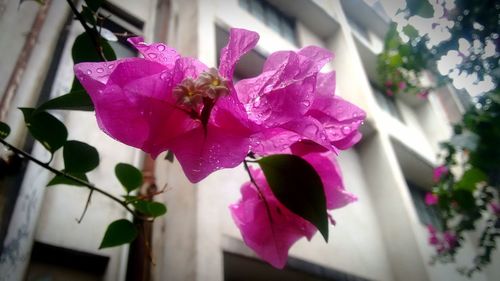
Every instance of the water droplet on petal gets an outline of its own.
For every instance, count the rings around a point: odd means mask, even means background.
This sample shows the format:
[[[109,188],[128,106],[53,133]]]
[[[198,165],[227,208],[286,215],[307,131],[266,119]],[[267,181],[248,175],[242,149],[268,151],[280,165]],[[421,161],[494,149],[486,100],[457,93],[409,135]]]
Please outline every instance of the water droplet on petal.
[[[97,73],[101,73],[104,72],[103,68],[97,68],[96,71]]]
[[[157,54],[155,53],[149,53],[148,56],[153,59],[156,58],[157,58]]]
[[[302,101],[302,105],[306,107],[309,107],[310,105],[310,101],[304,100],[306,101]]]
[[[351,133],[351,128],[347,126],[343,126],[341,129],[342,134],[347,135],[350,133]]]
[[[160,51],[164,51],[166,49],[165,45],[160,44],[160,45],[157,46],[157,50]]]
[[[109,64],[108,67],[108,69],[112,69],[114,66],[114,64]]]
[[[87,70],[86,73],[88,75],[92,74],[92,71],[91,70]]]
[[[317,134],[318,130],[319,130],[317,126],[312,124],[308,125],[305,129],[306,132],[312,134],[310,135],[314,135]]]
[[[358,113],[356,112],[355,111],[352,115],[353,118],[357,118],[358,117]]]

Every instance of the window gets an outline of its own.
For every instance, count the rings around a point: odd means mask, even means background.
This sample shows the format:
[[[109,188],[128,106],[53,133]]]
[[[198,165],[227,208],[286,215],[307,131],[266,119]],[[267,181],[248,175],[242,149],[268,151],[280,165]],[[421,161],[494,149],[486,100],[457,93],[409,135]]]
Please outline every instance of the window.
[[[263,22],[270,28],[278,33],[283,37],[294,44],[297,44],[295,20],[289,17],[270,4],[262,0],[239,0],[239,5],[244,9],[257,18]]]
[[[370,40],[370,38],[368,34],[366,29],[355,21],[349,18],[348,17],[348,22],[353,31],[354,31],[359,35],[369,42]]]
[[[425,202],[425,197],[426,191],[416,185],[412,183],[407,181],[407,183],[412,199],[420,220],[422,224],[426,225],[431,224],[439,230],[443,230],[443,222],[436,207],[434,206],[428,206]]]
[[[373,91],[375,95],[376,100],[379,106],[393,117],[397,119],[402,122],[404,122],[404,121],[397,105],[394,97],[386,96],[388,95],[384,94],[375,88],[373,86]]]

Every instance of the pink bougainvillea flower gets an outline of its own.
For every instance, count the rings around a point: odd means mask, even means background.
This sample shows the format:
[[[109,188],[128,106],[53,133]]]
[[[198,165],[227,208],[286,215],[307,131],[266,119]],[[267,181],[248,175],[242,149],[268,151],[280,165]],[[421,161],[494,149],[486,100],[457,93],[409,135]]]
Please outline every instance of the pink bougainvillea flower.
[[[445,240],[447,245],[446,245],[449,250],[457,245],[457,238],[455,234],[449,231],[445,231],[443,234],[444,242]]]
[[[316,228],[309,222],[288,210],[274,196],[261,170],[251,169],[251,173],[259,188],[249,182],[245,183],[241,189],[242,197],[239,202],[230,206],[231,213],[235,222],[241,233],[246,244],[258,254],[261,258],[277,268],[284,268],[290,247],[298,240],[305,236],[309,241],[316,232]],[[355,196],[345,190],[343,184],[339,168],[334,158],[335,154],[331,151],[323,152],[308,152],[302,148],[296,147],[295,151],[313,166],[320,176],[323,183],[328,210],[337,209],[357,200]]]
[[[491,202],[489,205],[492,211],[492,213],[498,216],[500,216],[500,203],[496,202]]]
[[[426,91],[422,91],[418,93],[417,92],[417,97],[421,99],[422,100],[426,100],[428,98],[429,92],[430,91],[424,90]]]
[[[443,176],[449,172],[448,168],[444,165],[443,165],[436,167],[433,172],[433,178],[434,182],[439,182]]]
[[[271,54],[265,62],[262,74],[256,77],[239,81],[235,86],[240,99],[245,106],[250,120],[256,123],[261,129],[260,133],[255,135],[252,140],[252,151],[261,155],[268,154],[270,148],[274,153],[285,149],[293,143],[302,140],[309,140],[324,148],[335,152],[339,149],[347,149],[360,140],[361,136],[358,130],[365,117],[364,111],[352,104],[334,95],[335,87],[335,72],[321,73],[320,71],[326,63],[332,59],[334,54],[320,47],[310,46],[297,51],[284,51]]]
[[[82,63],[75,65],[76,76],[89,94],[94,104],[98,124],[102,130],[115,139],[128,145],[139,148],[155,157],[164,150],[170,150],[175,154],[188,178],[193,182],[199,181],[215,170],[238,166],[249,152],[249,137],[252,133],[245,109],[238,99],[232,83],[234,67],[239,58],[255,46],[259,37],[257,33],[241,29],[231,29],[228,44],[222,49],[219,69],[210,69],[195,58],[183,57],[173,49],[161,43],[146,44],[139,36],[128,40],[145,58],[129,58],[110,62]]]
[[[439,197],[433,193],[427,192],[425,198],[425,203],[430,206],[432,205],[436,205],[438,203]]]

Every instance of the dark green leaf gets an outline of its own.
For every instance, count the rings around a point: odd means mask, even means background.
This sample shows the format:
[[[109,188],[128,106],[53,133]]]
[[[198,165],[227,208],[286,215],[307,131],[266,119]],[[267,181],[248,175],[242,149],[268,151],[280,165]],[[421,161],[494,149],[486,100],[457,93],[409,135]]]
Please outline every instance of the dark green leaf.
[[[262,158],[258,162],[264,173],[273,193],[280,202],[291,211],[315,225],[327,242],[328,240],[328,218],[326,208],[326,200],[322,182],[320,177],[311,165],[306,161],[298,156],[283,154],[281,155],[274,155]]]
[[[48,150],[53,153],[63,146],[67,139],[68,133],[66,128],[64,124],[56,118],[49,113],[45,112],[34,113],[35,110],[32,108],[19,108],[23,113],[26,125],[29,131],[33,137],[37,140]]]
[[[68,185],[80,186],[84,186],[84,185],[70,179],[66,177],[58,175],[55,176],[55,177],[51,179],[47,185],[48,186],[52,186],[61,184]],[[70,174],[73,176],[80,179],[85,181],[88,182],[88,178],[87,177],[84,173],[79,173],[81,174]]]
[[[143,177],[141,171],[129,164],[124,163],[120,163],[115,166],[115,172],[116,176],[122,185],[128,193],[140,187],[143,181]]]
[[[7,138],[10,133],[10,128],[6,123],[0,122],[0,138],[3,139]]]
[[[78,141],[73,140],[68,142],[64,145],[63,152],[63,156],[64,160],[65,170],[70,173],[85,173],[94,169],[99,165],[99,154],[95,148],[85,143]]]
[[[95,12],[96,11],[98,10],[100,6],[104,3],[104,0],[85,0],[85,2],[90,9]]]
[[[476,168],[472,168],[464,172],[461,179],[456,183],[455,187],[458,189],[462,189],[470,191],[474,191],[476,188],[476,184],[480,182],[488,180],[487,179],[487,175],[483,172],[480,170]]]
[[[135,202],[139,200],[139,197],[138,196],[128,195],[123,195],[123,197],[125,200],[127,204]]]
[[[81,14],[82,16],[85,20],[87,22],[94,26],[95,24],[96,26],[96,19],[93,11],[88,7],[84,5],[83,4]]]
[[[429,0],[423,0],[419,1],[407,1],[408,8],[410,11],[412,15],[420,15],[421,17],[428,18],[432,17],[434,14],[434,9],[430,3],[429,4]]]
[[[413,39],[419,36],[419,34],[417,30],[411,25],[410,26],[409,24],[404,27],[403,28],[403,33],[405,34],[412,39]]]
[[[174,155],[172,151],[168,150],[166,156],[165,155],[165,160],[169,161],[171,163],[175,162],[174,161]]]
[[[44,103],[38,107],[36,111],[40,111],[52,109],[69,110],[94,111],[94,107],[92,101],[89,96],[84,90],[79,90],[81,91],[72,92],[55,98]]]
[[[75,40],[72,50],[72,56],[74,63],[87,62],[98,62],[102,60],[94,45],[90,36],[86,33],[81,33]],[[102,52],[104,56],[107,60],[116,60],[116,56],[113,50],[109,44],[105,39],[102,38],[99,40],[102,48]]]
[[[85,91],[85,90],[79,81],[75,76],[73,79],[73,81],[72,86],[70,90],[70,93],[81,91]]]
[[[99,245],[99,249],[107,248],[121,245],[129,243],[133,241],[137,237],[138,233],[136,226],[131,222],[125,219],[121,219],[111,223],[108,227],[105,234],[100,246]]]
[[[159,202],[140,200],[139,200],[132,203],[137,211],[147,216],[153,217],[157,217],[162,215],[166,213],[167,209],[165,205]]]

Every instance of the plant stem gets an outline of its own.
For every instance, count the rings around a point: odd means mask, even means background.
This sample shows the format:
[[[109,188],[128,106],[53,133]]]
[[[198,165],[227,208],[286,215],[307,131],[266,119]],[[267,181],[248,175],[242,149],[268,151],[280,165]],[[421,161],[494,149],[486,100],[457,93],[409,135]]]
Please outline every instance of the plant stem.
[[[67,0],[67,2],[71,9],[73,13],[81,24],[85,31],[91,39],[92,43],[94,46],[99,56],[102,61],[106,61],[106,59],[103,53],[99,43],[99,34],[96,29],[91,29],[87,24],[85,20],[71,0]]]
[[[37,159],[32,156],[28,153],[8,143],[3,139],[0,138],[0,143],[1,143],[16,154],[20,155],[42,167],[57,175],[62,176],[74,182],[84,186],[88,188],[93,192],[94,191],[99,193],[107,197],[121,205],[129,212],[136,217],[143,220],[149,220],[149,219],[138,214],[132,209],[123,201],[111,194],[107,192],[100,188],[99,188],[88,182],[80,179],[70,174],[60,171]]]
[[[256,188],[265,205],[269,218],[272,224],[272,219],[270,207],[263,193],[257,184],[252,175],[249,168],[248,163],[249,162],[253,162],[257,163],[257,161],[250,161],[245,159],[243,162],[244,164],[245,169],[247,172],[249,176],[251,182]]]

